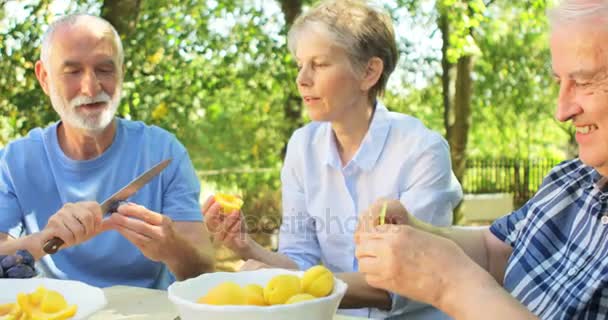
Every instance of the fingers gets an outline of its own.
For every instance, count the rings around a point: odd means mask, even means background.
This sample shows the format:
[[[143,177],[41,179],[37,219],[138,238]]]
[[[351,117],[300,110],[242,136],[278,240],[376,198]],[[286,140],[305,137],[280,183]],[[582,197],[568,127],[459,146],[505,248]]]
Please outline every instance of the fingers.
[[[409,224],[408,213],[402,203],[398,200],[385,199],[381,198],[373,204],[359,216],[358,223],[355,233],[355,243],[359,243],[361,241],[360,237],[362,233],[368,232],[380,225],[380,215],[385,204],[386,206],[386,210],[384,222],[386,224],[404,225]]]
[[[155,225],[163,225],[164,216],[160,214],[147,209],[143,206],[131,203],[127,203],[129,204],[119,206],[117,212],[118,213],[124,216],[139,219],[148,224]]]
[[[378,239],[383,240],[386,236],[392,232],[399,232],[399,228],[395,225],[389,224],[379,225],[371,227],[372,226],[363,226],[357,229],[355,233],[355,244],[358,246],[366,242],[374,239]]]
[[[239,214],[239,220],[230,226],[228,231],[226,235],[226,240],[227,240],[231,241],[236,239],[235,238],[239,237],[245,232],[242,220]]]
[[[129,231],[140,235],[144,237],[144,239],[161,239],[165,233],[163,230],[169,229],[172,223],[170,218],[161,214],[149,210],[142,206],[134,204],[129,204],[127,205],[123,205],[118,208],[118,212],[114,213],[104,224],[104,228],[110,228],[118,230]]]
[[[356,230],[356,237],[355,241],[358,241],[358,234],[362,232],[368,232],[379,224],[379,217],[382,207],[387,200],[383,199],[380,199],[375,202],[359,216],[358,223]]]
[[[57,237],[64,241],[64,246],[71,246],[77,244],[77,233],[84,233],[79,223],[71,221],[67,222],[65,221],[69,219],[72,220],[71,216],[65,216],[64,217],[65,213],[58,212],[56,215],[50,218],[46,228],[44,229],[49,229],[48,236],[49,236],[49,240],[54,237]],[[57,215],[61,213],[61,216]]]
[[[204,214],[204,221],[208,229],[211,233],[215,233],[219,229],[221,224],[222,224],[226,217],[225,215],[221,213],[221,206],[217,203],[214,202],[207,210]]]
[[[367,256],[358,259],[358,271],[367,275],[374,275],[378,276],[386,268],[383,264],[381,259],[374,256]]]
[[[109,218],[102,220],[99,233],[102,233],[107,231],[116,229],[117,227],[114,222],[115,221],[111,219],[111,215],[110,218]]]
[[[117,230],[124,229],[144,235],[149,238],[152,238],[152,236],[155,232],[154,228],[157,227],[149,224],[143,220],[133,219],[119,213],[115,213],[108,219],[113,226]]]
[[[81,243],[99,233],[101,225],[101,210],[99,206],[96,202],[81,202],[79,203],[67,203],[55,214],[49,220],[46,229],[50,229],[48,234],[61,238],[64,242],[66,247]]]
[[[150,243],[152,239],[149,237],[145,235],[138,232],[132,230],[126,227],[117,227],[115,230],[121,234],[123,236],[129,241],[139,248],[142,252],[145,251],[146,246]]]
[[[250,271],[262,269],[267,268],[272,267],[262,262],[258,261],[254,259],[248,259],[241,267],[238,271]]]
[[[205,217],[210,208],[215,202],[215,198],[212,194],[211,196],[209,196],[201,208],[202,213]]]
[[[408,213],[406,209],[400,201],[396,200],[391,200],[387,202],[387,206],[386,223],[393,224],[398,224],[402,225],[404,224],[408,224]]]
[[[227,238],[232,238],[236,235],[240,235],[242,221],[240,213],[233,213],[225,218],[225,220],[218,226],[220,227],[216,229],[216,233],[214,235],[215,240],[221,242],[225,242]]]
[[[381,237],[377,237],[373,236],[366,237],[363,242],[357,245],[355,249],[355,256],[359,259],[370,257],[375,258],[380,256],[386,248],[386,241]]]

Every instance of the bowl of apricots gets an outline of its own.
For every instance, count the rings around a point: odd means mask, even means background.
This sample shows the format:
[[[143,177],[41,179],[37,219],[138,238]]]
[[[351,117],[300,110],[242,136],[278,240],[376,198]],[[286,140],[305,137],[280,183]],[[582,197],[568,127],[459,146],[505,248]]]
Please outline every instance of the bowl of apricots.
[[[276,320],[280,319],[299,320],[332,320],[336,312],[340,302],[346,291],[347,287],[346,283],[338,279],[326,268],[322,266],[316,266],[304,271],[297,271],[282,269],[262,269],[253,271],[231,272],[219,272],[204,274],[195,278],[173,283],[168,289],[168,297],[175,305],[182,320],[207,319],[235,320],[239,319],[258,320]]]
[[[61,280],[42,278],[32,278],[30,279],[0,279],[0,320],[49,320],[86,319],[106,305],[107,301],[102,290],[77,281]]]

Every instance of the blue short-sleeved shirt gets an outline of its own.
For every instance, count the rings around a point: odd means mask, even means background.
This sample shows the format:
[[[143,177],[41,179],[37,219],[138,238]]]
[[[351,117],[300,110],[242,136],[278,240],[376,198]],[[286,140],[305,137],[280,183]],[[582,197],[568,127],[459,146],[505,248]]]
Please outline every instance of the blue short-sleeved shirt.
[[[490,229],[493,234],[513,248],[513,252],[508,262],[503,286],[530,310],[542,319],[606,319],[608,311],[608,194],[605,190],[606,180],[594,169],[575,159],[561,164],[552,170],[535,196],[520,209],[496,221]]]
[[[116,118],[117,130],[112,145],[101,155],[95,159],[80,161],[69,159],[58,145],[57,132],[58,122],[44,129],[37,128],[31,131],[26,137],[13,141],[0,151],[0,231],[15,237],[36,232],[44,228],[49,218],[67,202],[94,201],[101,202],[136,177],[162,160],[169,158],[173,159],[168,167],[128,200],[170,217],[175,221],[202,221],[198,202],[200,186],[186,150],[173,135],[160,128],[142,123]],[[101,287],[105,287],[119,284],[153,288],[166,288],[173,278],[163,264],[149,260],[132,244],[116,231],[108,231],[97,236],[84,243],[44,257],[38,264],[47,277],[77,280]]]

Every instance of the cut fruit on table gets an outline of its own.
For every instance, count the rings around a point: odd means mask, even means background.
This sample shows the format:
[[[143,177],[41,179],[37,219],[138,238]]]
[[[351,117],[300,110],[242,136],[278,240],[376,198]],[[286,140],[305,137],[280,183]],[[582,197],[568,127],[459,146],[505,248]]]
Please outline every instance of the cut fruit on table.
[[[228,194],[218,193],[214,195],[215,201],[220,205],[224,214],[229,214],[236,211],[240,210],[244,203],[242,199],[236,196]]]
[[[69,306],[63,295],[56,291],[47,289],[43,286],[39,286],[33,293],[26,294],[21,292],[17,295],[15,303],[9,303],[0,305],[0,320],[35,320],[62,320],[71,318],[77,313],[77,306],[73,305]]]

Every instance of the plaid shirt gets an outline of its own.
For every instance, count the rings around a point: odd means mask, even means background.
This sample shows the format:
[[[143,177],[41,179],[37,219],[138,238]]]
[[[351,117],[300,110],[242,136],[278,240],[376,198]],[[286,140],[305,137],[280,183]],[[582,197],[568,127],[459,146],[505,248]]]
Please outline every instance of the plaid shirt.
[[[504,288],[541,319],[608,319],[608,192],[601,190],[606,190],[606,180],[596,170],[575,159],[561,164],[554,168],[545,179],[537,194],[520,209],[496,221],[490,229],[493,234],[513,248],[513,252],[508,262],[504,280]]]

